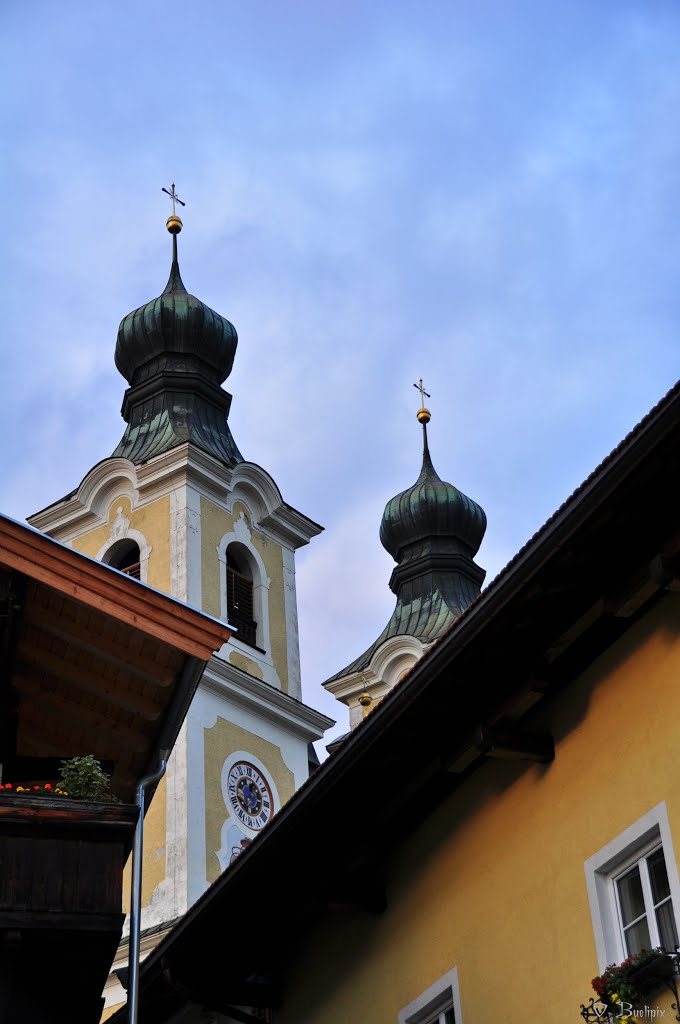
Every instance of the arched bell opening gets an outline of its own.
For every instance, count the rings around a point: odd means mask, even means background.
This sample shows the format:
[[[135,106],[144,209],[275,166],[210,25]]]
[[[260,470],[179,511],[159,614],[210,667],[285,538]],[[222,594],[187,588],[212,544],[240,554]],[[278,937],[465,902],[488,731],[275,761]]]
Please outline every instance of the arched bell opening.
[[[253,647],[258,647],[258,619],[255,596],[256,587],[259,582],[259,572],[247,548],[239,542],[232,542],[226,549],[226,581],[227,615],[229,623],[237,628],[236,636],[242,642]]]
[[[113,544],[104,555],[102,561],[106,564],[137,579],[141,579],[141,553],[139,545],[132,539],[123,539]]]

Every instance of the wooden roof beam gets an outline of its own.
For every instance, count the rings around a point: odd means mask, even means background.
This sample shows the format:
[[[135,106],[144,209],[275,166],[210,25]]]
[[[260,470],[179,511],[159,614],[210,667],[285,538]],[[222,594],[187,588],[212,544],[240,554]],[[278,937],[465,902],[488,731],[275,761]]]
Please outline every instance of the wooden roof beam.
[[[509,721],[501,724],[489,725],[480,725],[456,751],[447,764],[447,771],[458,774],[464,772],[472,763],[482,757],[504,760],[521,760],[544,764],[550,763],[555,757],[554,739],[550,734],[528,732],[519,728]]]
[[[41,713],[31,725],[40,736],[41,718],[49,717],[51,725],[60,723],[72,733],[74,724],[82,727],[83,738],[94,743],[95,739],[104,744],[105,752],[92,750],[95,756],[120,760],[120,751],[126,751],[134,754],[144,752],[148,746],[148,739],[139,733],[133,736],[128,730],[116,728],[115,722],[110,719],[102,722],[102,713],[89,713],[87,708],[64,704],[63,698],[57,691],[46,688],[33,679],[24,679],[21,684],[22,696],[30,697],[32,705],[26,714],[25,707],[20,707],[20,721],[36,712]]]
[[[553,737],[547,733],[530,733],[506,723],[504,727],[492,726],[483,726],[478,729],[475,744],[480,752],[489,758],[509,760],[525,760],[545,764],[550,763],[555,758],[555,751]]]
[[[105,660],[126,673],[128,677],[136,677],[147,686],[151,680],[158,686],[166,687],[173,684],[179,657],[175,653],[171,659],[163,649],[164,658],[157,660],[138,651],[118,654],[115,648],[116,635],[110,633],[110,625],[98,616],[93,620],[74,619],[70,621],[67,633],[63,617],[55,609],[47,608],[40,611],[29,609],[26,618],[26,625],[36,627],[49,636],[73,643],[82,651]]]
[[[53,652],[40,649],[35,645],[22,645],[16,667],[16,674],[21,679],[38,673],[53,680],[57,690],[64,684],[78,691],[92,695],[116,709],[121,708],[150,722],[157,721],[162,711],[155,702],[143,693],[136,693],[124,685],[119,685],[116,680],[106,679],[101,675],[101,668],[95,664],[91,668],[75,663],[65,663],[63,659]]]
[[[680,556],[676,550],[677,546],[676,538],[672,538],[664,548],[664,551],[658,554],[636,572],[626,579],[625,583],[608,594],[606,598],[606,609],[617,617],[628,618],[635,614],[643,605],[660,591],[666,589],[676,591],[680,590]]]

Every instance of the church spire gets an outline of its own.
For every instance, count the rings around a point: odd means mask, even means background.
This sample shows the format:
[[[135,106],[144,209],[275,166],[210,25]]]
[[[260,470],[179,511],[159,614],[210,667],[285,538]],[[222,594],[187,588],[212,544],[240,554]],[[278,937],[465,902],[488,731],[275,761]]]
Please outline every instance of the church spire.
[[[165,224],[172,237],[172,262],[167,284],[161,295],[128,314],[120,323],[115,354],[116,366],[130,384],[123,401],[122,414],[128,426],[113,455],[127,458],[137,464],[187,441],[230,465],[243,460],[226,423],[232,397],[220,387],[231,371],[238,341],[237,333],[232,324],[186,290],[179,271],[177,237],[183,226],[174,204],[186,205],[178,198],[173,182],[172,191],[162,189],[172,199],[173,209]]]
[[[176,212],[176,202],[183,206],[187,205],[178,196],[175,191],[175,183],[173,182],[170,191],[163,187],[162,191],[168,195],[172,201],[172,214],[167,218],[166,227],[172,236],[173,254],[170,277],[164,291],[166,293],[173,290],[186,291],[180,276],[178,257],[178,248],[177,237],[183,227],[183,222]]]
[[[486,518],[482,508],[451,484],[441,480],[434,467],[428,444],[427,425],[431,418],[430,412],[424,405],[424,396],[431,397],[423,390],[422,378],[418,387],[421,392],[421,406],[416,415],[423,428],[423,454],[421,471],[416,483],[390,500],[385,507],[380,529],[380,541],[398,564],[392,575],[390,586],[399,597],[402,583],[435,573],[449,576],[445,589],[449,599],[454,591],[454,608],[446,601],[452,613],[460,614],[479,591],[484,574],[473,561],[485,532]]]
[[[425,647],[443,633],[479,594],[485,573],[474,561],[486,528],[486,517],[483,508],[451,484],[440,479],[434,467],[429,449],[427,429],[431,414],[424,404],[424,398],[429,396],[420,380],[421,405],[416,415],[423,428],[423,453],[420,473],[414,485],[387,501],[380,526],[380,541],[397,563],[390,580],[390,586],[397,598],[396,606],[386,627],[366,652],[324,684],[335,691],[335,682],[366,670],[385,641],[400,636],[415,638]]]

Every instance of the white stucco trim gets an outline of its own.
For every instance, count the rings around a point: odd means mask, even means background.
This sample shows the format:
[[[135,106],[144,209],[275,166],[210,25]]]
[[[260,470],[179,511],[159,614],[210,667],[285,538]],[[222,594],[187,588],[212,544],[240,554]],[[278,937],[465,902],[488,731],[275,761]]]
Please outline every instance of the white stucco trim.
[[[203,601],[202,586],[201,520],[200,509],[200,494],[185,482],[170,491],[170,587],[172,595],[196,608],[202,608]]]
[[[183,915],[188,908],[187,894],[188,884],[188,842],[189,828],[187,791],[189,755],[187,721],[185,718],[168,764],[166,795],[166,881],[168,885],[167,897],[161,909],[160,922]]]
[[[284,603],[288,676],[288,693],[299,701],[302,695],[298,621],[297,608],[295,564],[295,557],[293,549],[282,545]]]
[[[612,877],[622,863],[655,839],[660,839],[664,852],[672,901],[677,923],[680,912],[680,884],[666,804],[663,800],[590,857],[584,864],[585,876],[599,968],[602,973],[610,963],[618,963],[625,959],[626,954],[618,926]]]
[[[199,692],[205,689],[241,708],[309,743],[321,738],[326,730],[335,724],[333,720],[269,684],[243,672],[220,657],[213,656],[206,667],[199,686]]]
[[[271,538],[279,543],[297,548],[308,543],[311,538],[319,534],[323,528],[284,502],[280,490],[271,476],[257,464],[249,462],[241,462],[234,468],[231,484],[231,492],[227,501],[227,509],[231,512],[234,502],[240,499],[251,509],[255,523]]]
[[[188,825],[188,802],[186,798],[188,765],[187,724],[185,719],[169,759],[165,776],[166,794],[166,825],[164,851],[165,859],[165,876],[154,889],[147,904],[142,907],[141,924],[142,929],[154,928],[183,915],[189,909],[188,894],[188,847],[190,831]],[[148,838],[145,833],[144,861],[148,863],[148,858],[154,855],[148,844]],[[125,922],[123,936],[129,936],[129,915]]]
[[[436,1013],[440,1013],[452,1006],[456,1024],[463,1024],[457,967],[454,967],[418,996],[410,1003],[398,1012],[398,1024],[422,1024],[422,1022],[431,1020]]]
[[[276,484],[266,471],[254,463],[244,462],[230,467],[189,444],[182,444],[138,466],[123,458],[106,458],[89,471],[75,490],[60,500],[27,518],[32,526],[65,542],[104,522],[111,502],[125,493],[135,509],[166,495],[179,485],[186,484],[229,510],[242,492],[248,506],[255,502],[259,524],[272,538],[296,548],[306,544],[324,529],[284,501]]]
[[[223,646],[221,656],[228,658],[230,649],[235,649],[261,666],[265,680],[272,685],[281,688],[281,682],[275,669],[271,649],[269,617],[269,590],[271,582],[262,558],[252,542],[252,535],[243,511],[234,524],[233,531],[223,536],[217,546],[217,554],[220,564],[220,617],[223,621],[228,622],[226,579],[227,563],[227,549],[233,543],[238,543],[245,548],[253,563],[253,602],[254,618],[257,624],[257,631],[256,635],[258,650],[240,641],[237,633],[233,634],[228,644]]]
[[[407,634],[402,634],[386,639],[373,654],[369,663],[364,669],[324,683],[325,688],[350,709],[350,725],[353,729],[363,718],[364,710],[359,703],[359,696],[365,692],[369,693],[373,702],[380,700],[394,687],[404,673],[410,669],[422,656],[426,648],[420,640]]]
[[[130,520],[124,515],[122,505],[116,509],[116,515],[111,524],[108,539],[100,548],[95,556],[96,560],[106,562],[106,557],[111,548],[122,540],[130,540],[137,544],[140,552],[140,580],[146,583],[148,579],[148,563],[152,548],[148,543],[145,536],[137,530],[130,527]]]

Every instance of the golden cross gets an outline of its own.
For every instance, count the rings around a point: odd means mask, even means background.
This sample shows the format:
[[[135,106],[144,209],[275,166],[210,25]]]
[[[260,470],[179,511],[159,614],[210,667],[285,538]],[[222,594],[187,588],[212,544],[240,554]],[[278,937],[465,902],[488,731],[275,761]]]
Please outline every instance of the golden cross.
[[[175,203],[177,202],[184,206],[186,205],[177,195],[175,191],[175,183],[172,183],[171,192],[164,187],[162,187],[162,191],[171,197],[173,206],[173,216],[176,216],[176,210]]]
[[[425,409],[424,400],[424,396],[429,398],[432,396],[424,390],[423,381],[421,377],[418,384],[414,384],[413,386],[420,391],[421,399],[421,408]]]

